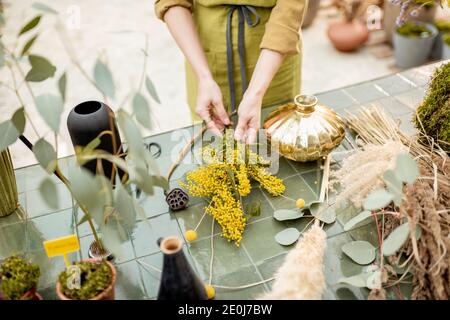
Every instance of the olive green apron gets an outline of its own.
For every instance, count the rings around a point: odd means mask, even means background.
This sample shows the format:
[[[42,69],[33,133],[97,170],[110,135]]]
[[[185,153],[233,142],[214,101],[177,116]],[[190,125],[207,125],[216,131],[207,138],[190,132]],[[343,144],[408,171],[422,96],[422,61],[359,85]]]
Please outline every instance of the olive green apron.
[[[272,8],[276,1],[260,1],[262,6],[230,5],[204,5],[209,1],[199,0],[194,2],[193,14],[202,46],[203,46],[210,69],[215,80],[221,89],[224,105],[230,112],[239,105],[257,62],[260,52],[260,45],[265,29],[265,25],[269,18]],[[287,56],[272,82],[264,97],[262,107],[268,107],[290,101],[300,92],[300,78],[301,54]],[[186,62],[186,75],[188,100],[194,123],[201,120],[195,113],[197,94],[197,79],[194,72],[189,63]],[[232,3],[245,3],[245,1],[233,1]]]

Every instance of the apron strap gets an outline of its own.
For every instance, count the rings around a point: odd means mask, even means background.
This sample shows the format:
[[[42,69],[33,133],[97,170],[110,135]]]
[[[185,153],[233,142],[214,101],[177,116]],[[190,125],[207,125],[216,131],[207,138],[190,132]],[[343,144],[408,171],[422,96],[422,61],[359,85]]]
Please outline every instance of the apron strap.
[[[230,95],[231,107],[233,113],[236,109],[236,91],[234,77],[233,45],[232,44],[232,29],[231,27],[233,14],[237,9],[238,15],[238,50],[242,87],[242,93],[244,94],[248,85],[246,72],[245,55],[245,22],[250,28],[255,26],[260,22],[260,17],[255,8],[255,7],[247,5],[231,5],[227,15],[226,37],[227,51],[227,72]]]

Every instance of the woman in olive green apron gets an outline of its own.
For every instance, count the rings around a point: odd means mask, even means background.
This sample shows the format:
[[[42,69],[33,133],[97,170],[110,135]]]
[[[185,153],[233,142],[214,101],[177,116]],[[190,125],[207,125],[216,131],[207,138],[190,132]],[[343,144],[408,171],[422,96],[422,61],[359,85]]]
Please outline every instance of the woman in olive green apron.
[[[300,29],[306,7],[306,0],[156,0],[155,11],[158,17],[166,22],[171,33],[187,59],[186,68],[187,88],[189,105],[214,133],[220,134],[225,125],[231,124],[227,112],[238,111],[238,121],[235,134],[236,139],[250,143],[255,139],[260,126],[261,108],[276,105],[292,100],[300,89],[300,78],[301,50]]]

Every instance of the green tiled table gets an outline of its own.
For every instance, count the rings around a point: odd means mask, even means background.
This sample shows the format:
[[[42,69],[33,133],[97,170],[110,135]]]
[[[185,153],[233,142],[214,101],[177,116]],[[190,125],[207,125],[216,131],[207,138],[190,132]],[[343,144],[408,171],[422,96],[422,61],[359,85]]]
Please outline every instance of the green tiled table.
[[[281,264],[287,252],[293,247],[283,247],[275,242],[274,235],[288,226],[302,229],[309,221],[305,219],[287,223],[275,221],[272,217],[274,209],[294,207],[293,201],[282,197],[274,198],[259,189],[254,189],[246,201],[260,200],[262,205],[262,215],[249,220],[241,246],[237,247],[220,236],[220,228],[216,225],[211,236],[212,217],[206,216],[198,230],[198,239],[192,243],[185,243],[184,250],[192,265],[203,280],[208,281],[211,241],[213,236],[215,254],[212,283],[224,286],[240,286],[271,278]],[[0,219],[0,260],[15,252],[24,254],[40,265],[42,274],[39,289],[45,299],[55,299],[54,287],[57,276],[64,268],[63,258],[47,259],[41,241],[75,233],[80,237],[81,251],[70,255],[71,260],[87,258],[87,249],[94,237],[86,225],[76,226],[80,216],[74,211],[71,196],[56,177],[52,177],[58,186],[59,210],[48,208],[39,195],[38,186],[46,174],[39,166],[31,166],[16,170],[20,202],[25,212]],[[158,191],[151,197],[138,199],[145,210],[147,222],[139,221],[131,236],[132,240],[122,245],[122,254],[116,258],[118,276],[116,299],[154,299],[157,295],[160,273],[156,270],[162,268],[162,256],[155,241],[160,237],[175,235],[183,239],[184,230],[194,229],[202,215],[206,200],[199,198],[192,198],[188,209],[174,213],[168,212],[163,191]],[[318,94],[319,101],[335,109],[339,114],[345,114],[345,110],[353,111],[363,105],[378,105],[400,120],[402,128],[408,133],[413,134],[414,128],[410,121],[414,109],[424,96],[428,79],[436,65],[430,65],[341,89]],[[342,223],[356,213],[349,208],[338,211],[338,221],[325,227],[328,236],[325,263],[327,287],[324,299],[363,299],[368,292],[337,283],[339,277],[360,273],[362,267],[351,262],[339,249],[351,236],[343,232]],[[301,197],[307,202],[317,199],[322,175],[319,163],[297,163],[281,158],[279,176],[285,180],[287,196],[294,199]],[[195,126],[149,137],[146,142],[158,142],[162,147],[162,155],[156,160],[163,174],[171,164],[171,153],[176,154],[199,127]],[[217,289],[217,299],[251,299],[270,289],[271,283],[267,282],[257,286],[240,290]],[[170,182],[172,187],[188,171],[194,168],[195,147],[175,172]],[[375,241],[375,235],[369,224],[352,233],[353,238],[363,238]],[[345,140],[333,154],[336,160],[352,146]],[[74,158],[70,157],[60,161],[63,172]],[[263,110],[264,118],[270,110]]]

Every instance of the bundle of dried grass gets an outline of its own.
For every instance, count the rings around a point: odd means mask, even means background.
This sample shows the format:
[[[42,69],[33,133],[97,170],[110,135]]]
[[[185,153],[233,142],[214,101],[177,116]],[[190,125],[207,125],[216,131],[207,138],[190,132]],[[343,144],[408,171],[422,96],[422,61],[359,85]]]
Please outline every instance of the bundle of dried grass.
[[[421,237],[416,241],[415,236],[411,236],[410,240],[403,250],[389,260],[400,261],[400,255],[406,255],[414,258],[409,268],[413,271],[413,299],[450,299],[450,160],[447,154],[429,137],[422,133],[417,137],[411,137],[402,133],[393,119],[380,109],[373,107],[361,111],[358,115],[350,114],[347,119],[349,127],[354,130],[362,141],[367,144],[384,146],[394,141],[401,142],[415,158],[419,165],[421,175],[414,184],[405,187],[405,198],[399,209],[399,216],[386,215],[386,221],[385,235],[389,234],[400,222],[401,218],[407,217],[410,224],[411,235],[415,235],[416,225],[420,226],[422,231]]]
[[[275,280],[271,292],[261,297],[262,299],[279,300],[320,300],[326,284],[323,269],[323,259],[326,246],[326,234],[318,224],[316,223],[306,232],[298,242],[295,248],[288,253],[283,264],[278,270],[275,275]]]

